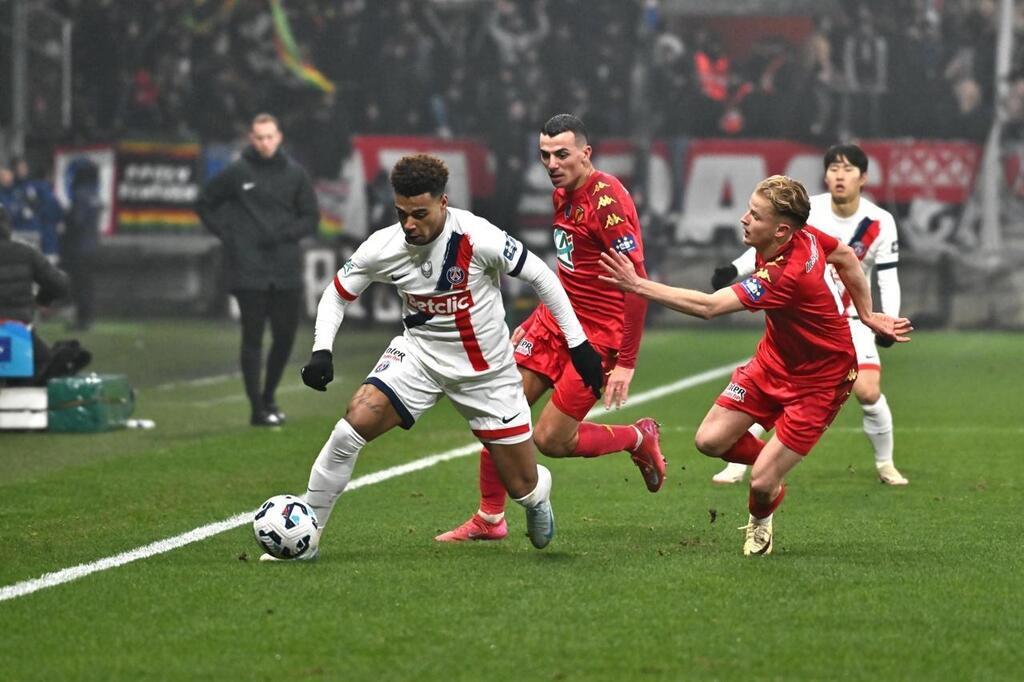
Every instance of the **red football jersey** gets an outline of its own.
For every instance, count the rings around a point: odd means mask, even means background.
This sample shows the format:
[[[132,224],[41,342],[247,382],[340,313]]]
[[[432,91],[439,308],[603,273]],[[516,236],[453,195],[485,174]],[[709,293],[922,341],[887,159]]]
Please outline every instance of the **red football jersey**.
[[[553,233],[557,259],[557,274],[591,343],[610,349],[622,350],[624,322],[624,292],[597,278],[607,272],[601,266],[599,256],[602,251],[614,249],[630,257],[640,275],[646,275],[640,226],[635,206],[627,190],[614,176],[595,170],[584,185],[574,190],[555,189],[553,193],[554,213]],[[549,311],[543,308],[538,316],[548,328],[557,331],[558,327]]]
[[[831,277],[826,277],[826,257],[839,245],[837,240],[811,226],[806,226],[795,234],[776,256],[766,262],[758,255],[756,259],[756,270],[750,277],[732,286],[743,305],[750,310],[766,310],[766,333],[757,346],[756,357],[769,371],[778,373],[794,383],[831,385],[848,379],[857,362],[848,322],[842,315],[843,305]]]

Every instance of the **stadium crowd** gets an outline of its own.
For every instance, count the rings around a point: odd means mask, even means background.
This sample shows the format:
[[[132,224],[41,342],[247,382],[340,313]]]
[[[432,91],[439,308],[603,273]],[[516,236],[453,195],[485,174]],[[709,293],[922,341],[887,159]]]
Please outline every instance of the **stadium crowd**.
[[[77,36],[117,36],[117,40],[76,39],[74,45],[74,141],[106,140],[129,132],[195,134],[205,141],[239,139],[252,112],[270,110],[279,114],[296,154],[316,176],[334,175],[353,133],[388,133],[479,136],[493,142],[513,166],[520,163],[516,131],[531,131],[552,111],[574,111],[597,133],[627,134],[640,127],[659,135],[778,136],[827,142],[846,136],[982,137],[992,116],[996,0],[876,0],[819,4],[818,16],[781,19],[804,27],[781,36],[765,33],[740,51],[712,18],[660,13],[654,0],[447,0],[378,2],[352,0],[281,3],[302,58],[335,87],[314,87],[288,68],[282,58],[273,8],[270,0],[166,0],[142,3],[107,0],[49,0],[52,9],[73,19]],[[638,81],[636,64],[646,64],[648,77]]]

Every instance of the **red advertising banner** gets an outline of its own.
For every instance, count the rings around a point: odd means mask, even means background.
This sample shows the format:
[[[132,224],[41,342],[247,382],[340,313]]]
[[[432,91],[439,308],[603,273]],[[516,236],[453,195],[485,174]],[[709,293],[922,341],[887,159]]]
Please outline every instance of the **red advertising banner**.
[[[495,192],[494,173],[489,160],[489,150],[483,143],[466,139],[448,139],[418,136],[355,136],[352,141],[354,150],[361,158],[364,180],[371,184],[380,172],[388,173],[396,162],[404,155],[418,153],[429,153],[439,157],[448,165],[450,174],[449,185],[449,195],[454,205],[469,207],[471,198],[491,198]]]

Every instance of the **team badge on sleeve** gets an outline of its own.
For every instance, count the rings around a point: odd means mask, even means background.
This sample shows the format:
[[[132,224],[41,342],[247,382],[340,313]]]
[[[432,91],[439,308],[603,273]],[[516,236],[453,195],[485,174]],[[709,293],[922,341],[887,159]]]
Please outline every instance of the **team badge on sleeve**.
[[[635,250],[637,246],[636,241],[629,235],[624,235],[613,241],[613,248],[619,252],[625,254]]]
[[[765,288],[761,280],[754,277],[750,277],[740,282],[743,289],[751,301],[756,302],[760,300],[765,293]]]
[[[511,262],[515,260],[517,254],[521,247],[521,244],[514,238],[510,236],[506,236],[505,245],[503,251],[503,255],[505,259]]]

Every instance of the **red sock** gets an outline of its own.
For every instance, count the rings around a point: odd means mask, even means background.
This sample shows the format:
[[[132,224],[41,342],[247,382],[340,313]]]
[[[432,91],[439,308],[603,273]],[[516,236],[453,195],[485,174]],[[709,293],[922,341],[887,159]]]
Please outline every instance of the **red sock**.
[[[638,439],[637,429],[630,425],[616,425],[612,426],[587,422],[583,422],[579,424],[577,444],[573,452],[573,456],[590,457],[595,457],[634,448]]]
[[[782,484],[778,494],[769,504],[764,504],[757,502],[751,490],[748,500],[748,508],[751,515],[756,518],[761,519],[765,518],[772,514],[778,507],[784,499],[786,492],[785,484]]]
[[[500,514],[504,512],[506,494],[506,490],[502,482],[488,450],[483,448],[480,455],[479,476],[479,484],[481,496],[480,505],[480,511],[489,514]]]
[[[765,442],[754,436],[748,431],[726,452],[721,457],[724,461],[749,465],[753,465],[764,446]]]

